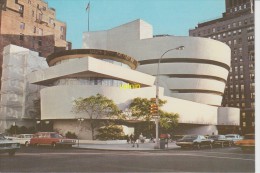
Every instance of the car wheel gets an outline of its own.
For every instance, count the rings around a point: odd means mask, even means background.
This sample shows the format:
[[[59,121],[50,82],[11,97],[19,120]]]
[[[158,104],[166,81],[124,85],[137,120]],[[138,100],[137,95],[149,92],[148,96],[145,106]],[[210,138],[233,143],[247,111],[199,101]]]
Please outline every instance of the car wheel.
[[[27,140],[25,143],[25,147],[28,147],[29,146],[29,142]]]
[[[15,154],[15,150],[12,150],[8,152],[9,156],[14,156]]]

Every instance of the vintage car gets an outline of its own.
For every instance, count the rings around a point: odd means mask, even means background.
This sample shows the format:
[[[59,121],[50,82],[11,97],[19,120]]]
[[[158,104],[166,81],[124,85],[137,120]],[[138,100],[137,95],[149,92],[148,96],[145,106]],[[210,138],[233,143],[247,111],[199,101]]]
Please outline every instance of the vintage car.
[[[213,146],[219,146],[221,147],[228,146],[230,147],[233,143],[234,142],[230,139],[228,139],[224,136],[226,135],[212,135],[208,136],[208,139],[212,139],[213,141]]]
[[[64,146],[71,147],[71,146],[76,144],[76,140],[72,139],[69,139],[64,137],[58,133],[56,132],[37,132],[30,141],[30,145],[34,146],[45,145],[49,145],[53,147],[54,148],[58,146]]]
[[[243,150],[248,150],[246,149],[250,150],[254,150],[255,148],[255,134],[246,134],[244,137],[244,139],[236,141],[235,144],[237,146],[238,146]]]
[[[22,145],[26,145],[24,146],[28,147],[30,143],[30,140],[33,136],[33,134],[20,134],[15,137],[10,138],[12,139],[12,141],[20,143]]]
[[[244,139],[238,134],[228,134],[224,136],[227,138],[227,139],[232,141],[233,143],[231,144],[234,144],[234,142],[239,140]]]
[[[178,140],[177,139],[176,145],[181,147],[182,148],[188,147],[190,148],[201,149],[199,148],[204,147],[206,146],[210,148],[214,147],[213,146],[213,140],[211,139],[206,139],[205,136],[201,135],[186,135],[182,138]]]
[[[4,135],[0,134],[0,153],[9,153],[10,157],[11,156],[15,155],[15,152],[20,148],[20,144],[16,142],[14,142],[11,140],[5,138]]]

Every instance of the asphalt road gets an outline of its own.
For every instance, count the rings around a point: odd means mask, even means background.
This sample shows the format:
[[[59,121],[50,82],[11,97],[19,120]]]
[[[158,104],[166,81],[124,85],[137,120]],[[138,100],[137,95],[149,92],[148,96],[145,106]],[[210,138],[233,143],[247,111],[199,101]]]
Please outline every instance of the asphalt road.
[[[255,153],[244,153],[238,148],[223,148],[195,150],[187,150],[179,149],[164,151],[104,151],[96,150],[74,149],[62,149],[40,148],[32,148],[23,148],[18,151],[14,157],[10,157],[6,154],[0,154],[0,172],[79,172],[219,172],[255,172]]]

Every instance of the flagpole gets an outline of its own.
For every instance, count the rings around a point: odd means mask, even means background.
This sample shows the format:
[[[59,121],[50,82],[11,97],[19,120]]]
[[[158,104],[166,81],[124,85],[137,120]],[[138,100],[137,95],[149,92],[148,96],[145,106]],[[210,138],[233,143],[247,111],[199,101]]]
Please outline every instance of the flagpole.
[[[88,13],[88,33],[89,31],[89,21],[90,17],[89,19],[90,13],[90,0],[89,3],[87,5],[86,10]]]
[[[89,2],[88,15],[88,33],[89,31],[89,19],[90,7],[90,2]]]

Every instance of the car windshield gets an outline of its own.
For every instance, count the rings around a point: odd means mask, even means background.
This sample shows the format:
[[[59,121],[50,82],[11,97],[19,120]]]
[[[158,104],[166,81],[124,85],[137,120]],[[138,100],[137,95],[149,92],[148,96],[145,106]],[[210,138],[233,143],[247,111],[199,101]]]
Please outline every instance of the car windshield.
[[[244,139],[255,139],[255,135],[245,135]]]
[[[227,138],[235,138],[235,136],[233,135],[226,135]]]
[[[218,136],[210,136],[207,138],[212,139],[218,139],[220,137]]]
[[[51,138],[64,138],[62,136],[56,133],[52,133],[50,134]]]
[[[197,137],[197,135],[187,135],[182,138],[183,139],[196,139]]]

